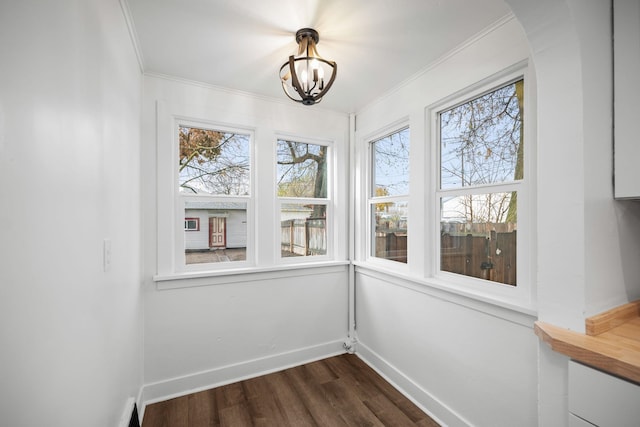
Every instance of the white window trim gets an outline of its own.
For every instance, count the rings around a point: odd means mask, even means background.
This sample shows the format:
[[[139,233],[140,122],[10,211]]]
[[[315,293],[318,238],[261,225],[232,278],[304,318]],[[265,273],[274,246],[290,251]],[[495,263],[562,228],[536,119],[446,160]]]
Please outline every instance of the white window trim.
[[[234,261],[230,264],[224,263],[185,264],[185,233],[177,230],[174,241],[175,267],[176,272],[216,271],[249,267],[255,265],[255,242],[252,226],[255,222],[255,135],[252,129],[248,129],[236,126],[231,126],[211,121],[196,120],[175,115],[174,120],[173,164],[178,166],[178,151],[179,143],[177,129],[181,126],[248,135],[249,139],[250,175],[249,196],[203,195],[193,195],[180,193],[177,188],[178,178],[177,168],[174,166],[175,174],[174,186],[175,190],[174,204],[178,215],[184,216],[186,201],[210,201],[216,203],[245,203],[247,207],[247,226],[246,259],[242,261]]]
[[[536,238],[535,221],[536,147],[536,124],[535,75],[529,69],[526,59],[436,102],[426,105],[418,110],[411,110],[401,118],[377,130],[356,135],[354,169],[356,196],[356,216],[366,221],[366,225],[354,230],[356,246],[354,265],[375,275],[391,275],[415,284],[415,289],[424,288],[425,293],[434,293],[440,297],[456,302],[460,296],[499,307],[503,307],[530,315],[536,313],[535,274],[535,254]],[[525,141],[525,182],[507,183],[504,188],[516,188],[519,193],[518,220],[519,237],[517,258],[518,282],[516,287],[439,271],[440,208],[437,194],[438,166],[436,130],[434,115],[438,112],[515,80],[518,76],[525,79],[525,119],[524,123]],[[371,236],[372,224],[369,200],[371,188],[371,142],[407,126],[410,128],[411,158],[408,230],[408,264],[371,257]],[[425,169],[419,171],[415,165]]]
[[[276,133],[274,148],[277,152],[277,141],[283,140],[306,144],[321,145],[328,148],[327,157],[327,198],[279,197],[277,193],[277,186],[274,181],[275,217],[279,224],[282,204],[324,204],[327,208],[326,235],[327,254],[323,255],[292,257],[281,258],[281,242],[280,229],[276,227],[276,232],[274,238],[274,251],[277,265],[289,265],[328,262],[336,259],[335,245],[337,241],[337,223],[335,203],[336,193],[336,184],[337,156],[334,141],[305,137],[288,133]],[[274,152],[274,170],[277,171],[277,155]],[[277,177],[276,171],[273,175]]]
[[[412,226],[412,211],[411,194],[412,188],[411,181],[409,183],[409,193],[405,195],[377,197],[373,195],[375,190],[373,187],[373,143],[393,134],[407,129],[412,141],[412,133],[408,116],[403,118],[388,125],[362,138],[362,143],[366,148],[363,152],[366,157],[364,161],[365,169],[365,189],[366,193],[363,199],[363,205],[366,221],[366,229],[360,231],[364,233],[365,243],[364,260],[372,265],[377,265],[386,270],[397,271],[406,274],[410,271],[409,262],[405,263],[377,257],[373,256],[373,243],[372,238],[374,233],[375,227],[372,211],[372,205],[377,203],[403,201],[408,202],[407,239],[407,251],[409,251],[409,244]],[[410,153],[413,145],[410,141]],[[409,178],[411,179],[411,172]],[[407,256],[410,257],[408,252]]]
[[[157,240],[157,273],[153,280],[160,280],[164,277],[208,271],[215,274],[221,271],[247,268],[255,265],[255,165],[255,132],[253,128],[240,125],[232,125],[192,116],[187,114],[170,111],[165,103],[158,101],[157,106],[157,195],[158,217]],[[240,133],[249,135],[251,168],[249,196],[187,195],[179,194],[177,185],[178,181],[178,126],[184,126]],[[247,239],[246,260],[227,263],[186,264],[184,251],[185,243],[185,234],[184,227],[179,225],[184,221],[184,206],[186,200],[208,200],[216,202],[227,202],[231,201],[247,203]]]
[[[156,104],[155,124],[156,170],[156,272],[153,279],[158,289],[166,289],[239,282],[282,272],[282,274],[305,274],[303,270],[319,268],[339,267],[349,263],[347,259],[347,209],[345,205],[348,189],[335,187],[337,183],[347,179],[348,151],[345,147],[347,135],[343,131],[316,129],[313,137],[299,137],[303,127],[296,125],[285,131],[275,130],[261,117],[230,112],[222,109],[175,103],[158,100]],[[181,268],[184,263],[184,205],[177,191],[178,171],[177,128],[178,124],[251,134],[251,186],[247,216],[247,261],[237,261],[230,263],[191,265],[187,268]],[[275,176],[277,139],[287,139],[302,142],[325,145],[331,148],[328,169],[329,198],[320,200],[327,203],[328,212],[333,218],[328,225],[327,243],[331,249],[327,256],[300,257],[302,260],[280,262],[280,256],[276,256],[273,248],[280,248],[280,237],[271,221],[280,219],[269,212],[267,220],[256,215],[258,210],[273,212],[279,207],[276,195]],[[210,199],[223,200],[226,196],[205,196]],[[274,181],[265,186],[265,179]],[[237,200],[242,196],[231,196]],[[261,181],[257,179],[259,173]]]
[[[431,174],[430,195],[427,202],[432,224],[427,227],[432,237],[424,240],[432,242],[432,247],[424,247],[427,257],[427,282],[432,283],[440,288],[450,288],[455,291],[467,294],[480,294],[499,301],[528,308],[535,307],[535,297],[533,289],[535,231],[533,217],[533,200],[535,180],[535,166],[534,162],[535,144],[535,112],[532,85],[535,84],[529,73],[526,63],[520,63],[455,94],[427,107],[426,112],[426,128],[430,143],[430,163]],[[475,186],[469,189],[465,188],[439,190],[440,168],[439,162],[440,156],[438,114],[443,111],[466,102],[519,79],[524,79],[524,108],[525,112],[524,129],[524,180],[483,186]],[[477,194],[487,192],[503,192],[518,191],[518,217],[517,286],[512,286],[439,270],[440,262],[440,196],[447,194]]]

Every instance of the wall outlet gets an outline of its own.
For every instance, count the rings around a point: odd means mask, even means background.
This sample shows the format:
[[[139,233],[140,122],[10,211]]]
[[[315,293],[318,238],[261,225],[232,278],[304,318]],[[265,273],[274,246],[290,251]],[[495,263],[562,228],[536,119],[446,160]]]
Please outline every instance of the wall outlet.
[[[111,262],[111,240],[109,239],[104,239],[103,244],[103,268],[104,272],[106,272],[110,270]]]

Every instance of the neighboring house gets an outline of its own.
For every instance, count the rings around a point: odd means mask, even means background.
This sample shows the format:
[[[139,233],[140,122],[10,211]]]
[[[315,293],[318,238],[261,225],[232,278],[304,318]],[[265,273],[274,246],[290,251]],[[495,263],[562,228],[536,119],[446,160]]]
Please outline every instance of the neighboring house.
[[[239,203],[195,202],[186,202],[185,207],[185,250],[190,251],[232,248],[245,248],[247,240],[247,218],[246,205]]]
[[[245,248],[247,241],[247,216],[246,207],[240,203],[194,202],[186,202],[185,207],[184,229],[185,233],[185,250],[190,251],[196,251],[229,248]],[[281,224],[287,223],[291,220],[304,220],[311,215],[312,209],[295,205],[288,205],[282,207],[281,216]]]
[[[297,219],[305,219],[310,217],[312,212],[312,208],[301,205],[291,204],[282,205],[280,219],[282,224],[286,221]]]

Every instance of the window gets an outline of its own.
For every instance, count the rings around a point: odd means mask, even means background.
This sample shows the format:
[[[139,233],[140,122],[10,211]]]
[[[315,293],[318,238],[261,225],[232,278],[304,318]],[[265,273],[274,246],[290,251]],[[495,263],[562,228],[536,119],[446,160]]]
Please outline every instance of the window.
[[[185,220],[183,254],[184,265],[221,264],[247,260],[247,248],[248,238],[247,221],[251,188],[250,134],[229,129],[208,128],[203,126],[182,123],[177,128],[179,144],[177,189],[180,207],[184,212]],[[206,224],[200,228],[200,223]]]
[[[517,229],[521,202],[525,202],[525,148],[523,120],[524,102],[524,80],[521,78],[441,110],[437,113],[439,184],[436,192],[440,221],[439,271],[486,280],[512,286],[517,286]]]
[[[404,128],[370,143],[371,161],[371,181],[369,199],[369,209],[371,221],[370,254],[373,257],[407,264],[407,241],[409,182],[409,128]]]
[[[199,231],[199,218],[185,218],[185,222],[184,227],[185,231]]]
[[[342,269],[348,262],[349,219],[348,214],[349,176],[348,172],[349,146],[345,139],[349,133],[349,123],[343,114],[319,111],[311,115],[301,109],[285,107],[288,113],[269,116],[226,101],[224,97],[205,97],[177,103],[162,101],[156,103],[155,153],[156,168],[143,176],[146,185],[155,187],[155,204],[151,193],[146,209],[155,209],[155,240],[149,243],[156,249],[155,259],[149,258],[149,266],[155,264],[155,280],[163,289],[233,282],[272,276],[277,271],[290,276],[303,269]]]
[[[285,258],[289,261],[297,257],[326,256],[329,252],[327,224],[331,221],[328,185],[328,171],[330,164],[330,148],[326,145],[278,139],[277,144],[277,192],[279,209],[280,231],[280,250],[281,258]]]

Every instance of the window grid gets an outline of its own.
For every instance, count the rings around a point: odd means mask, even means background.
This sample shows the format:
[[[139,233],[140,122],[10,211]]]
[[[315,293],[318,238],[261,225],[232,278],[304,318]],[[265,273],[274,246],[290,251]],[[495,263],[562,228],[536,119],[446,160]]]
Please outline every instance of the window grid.
[[[520,188],[524,182],[524,128],[523,124],[524,96],[524,79],[518,78],[451,106],[442,109],[435,115],[436,129],[438,187],[436,193],[437,218],[439,218],[439,242],[437,263],[439,274],[450,274],[517,287],[517,237]]]
[[[386,260],[406,264],[407,257],[409,199],[409,127],[403,127],[398,130],[369,142],[371,171],[368,202],[370,230],[369,235],[369,256],[375,259]]]
[[[331,146],[323,144],[281,138],[277,140],[276,166],[277,212],[276,217],[279,222],[278,235],[280,260],[285,263],[306,262],[310,257],[316,260],[328,259],[332,253],[332,213],[330,172],[332,168]]]
[[[252,172],[252,134],[244,130],[214,126],[196,122],[180,121],[177,125],[177,133],[178,169],[176,187],[176,201],[179,215],[197,220],[199,226],[197,230],[191,230],[181,233],[176,243],[176,265],[187,271],[214,270],[240,267],[250,265],[253,242],[250,226],[251,210],[253,205],[251,176]]]

